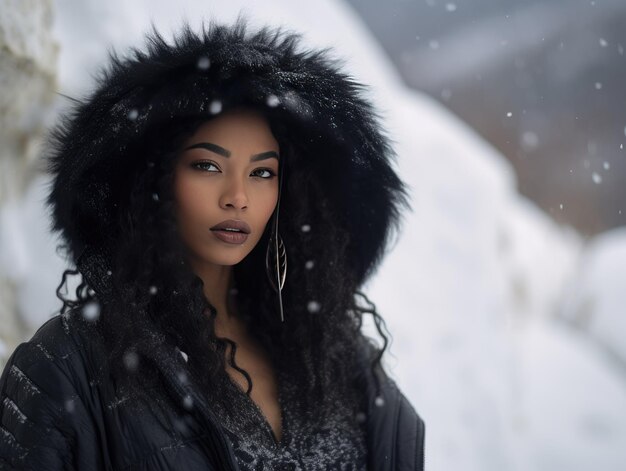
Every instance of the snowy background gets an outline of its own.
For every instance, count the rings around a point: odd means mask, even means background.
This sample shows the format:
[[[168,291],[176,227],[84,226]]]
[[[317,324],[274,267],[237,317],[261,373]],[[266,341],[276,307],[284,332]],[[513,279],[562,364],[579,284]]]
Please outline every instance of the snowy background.
[[[473,0],[458,2],[447,0],[346,0],[359,13],[393,62],[406,84],[431,96],[466,122],[507,157],[517,172],[519,192],[527,196],[559,222],[571,225],[584,234],[591,235],[626,224],[626,211],[622,211],[626,195],[626,156],[624,128],[626,121],[626,27],[626,1],[618,0]]]
[[[569,227],[561,226],[518,192],[516,173],[504,157],[465,124],[432,99],[406,87],[387,56],[349,5],[338,1],[186,1],[175,4],[165,1],[0,1],[0,42],[19,35],[24,41],[8,49],[10,54],[28,57],[37,71],[28,75],[44,77],[54,99],[36,97],[40,112],[20,111],[7,115],[17,95],[5,86],[0,95],[4,121],[14,123],[14,134],[1,137],[6,143],[23,142],[13,136],[21,130],[33,137],[27,150],[11,144],[0,151],[0,301],[0,356],[5,360],[13,349],[61,306],[54,293],[65,263],[54,251],[58,241],[48,233],[48,218],[42,205],[48,181],[33,159],[43,128],[68,101],[58,94],[79,97],[87,92],[110,46],[121,52],[131,45],[139,45],[151,22],[169,38],[184,18],[197,28],[204,17],[230,22],[242,11],[254,25],[271,24],[302,32],[305,43],[313,47],[332,46],[351,74],[370,86],[369,95],[381,112],[398,154],[398,172],[411,188],[413,212],[405,215],[403,227],[381,268],[365,290],[385,318],[393,340],[387,360],[388,368],[426,423],[426,467],[429,471],[460,470],[624,470],[626,464],[626,347],[622,340],[626,331],[624,283],[626,279],[626,228],[617,228],[588,240]],[[7,68],[1,68],[0,81],[19,90],[22,82],[5,80]],[[47,50],[50,37],[59,48]]]

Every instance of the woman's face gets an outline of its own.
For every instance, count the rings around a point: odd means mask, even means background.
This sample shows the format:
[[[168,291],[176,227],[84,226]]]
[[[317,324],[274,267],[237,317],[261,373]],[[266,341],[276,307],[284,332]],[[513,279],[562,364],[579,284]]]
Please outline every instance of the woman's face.
[[[174,179],[174,194],[179,231],[189,253],[197,262],[221,265],[235,265],[248,255],[260,239],[278,201],[278,169],[279,147],[264,116],[253,110],[239,109],[229,111],[201,125],[193,135],[184,142],[175,166]],[[246,234],[215,229],[222,222],[229,227],[237,227],[228,220],[244,223]]]

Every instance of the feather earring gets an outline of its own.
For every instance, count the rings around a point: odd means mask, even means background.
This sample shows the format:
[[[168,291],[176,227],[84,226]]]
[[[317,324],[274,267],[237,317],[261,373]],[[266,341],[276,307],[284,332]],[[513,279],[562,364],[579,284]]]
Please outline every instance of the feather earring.
[[[286,279],[287,265],[287,257],[284,243],[278,232],[278,220],[280,200],[283,176],[284,171],[280,171],[280,176],[279,193],[272,231],[267,246],[265,263],[267,275],[272,288],[278,293],[279,307],[281,322],[284,322],[284,316],[282,298],[282,290]]]

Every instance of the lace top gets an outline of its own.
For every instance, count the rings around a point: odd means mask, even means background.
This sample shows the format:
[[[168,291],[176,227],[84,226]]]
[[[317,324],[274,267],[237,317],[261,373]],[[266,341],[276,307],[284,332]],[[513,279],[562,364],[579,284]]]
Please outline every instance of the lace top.
[[[213,401],[215,412],[231,442],[239,466],[242,470],[267,471],[325,470],[358,471],[367,469],[366,432],[363,413],[364,399],[334,397],[326,406],[322,404],[306,407],[301,389],[286,371],[277,370],[278,398],[282,415],[282,434],[280,442],[277,441],[272,429],[258,405],[230,378],[226,381],[220,397]],[[228,414],[220,399],[227,400],[235,406],[234,417]]]

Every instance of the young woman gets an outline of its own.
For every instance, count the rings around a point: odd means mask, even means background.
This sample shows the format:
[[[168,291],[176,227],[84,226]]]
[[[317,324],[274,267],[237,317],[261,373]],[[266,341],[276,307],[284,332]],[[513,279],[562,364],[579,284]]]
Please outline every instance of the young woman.
[[[408,194],[391,166],[392,151],[372,106],[361,95],[362,86],[340,71],[328,51],[298,50],[299,35],[265,27],[251,34],[241,18],[232,26],[212,24],[199,35],[185,27],[172,45],[153,31],[146,51],[136,50],[126,58],[113,57],[93,94],[75,106],[55,130],[48,158],[53,179],[49,196],[55,230],[61,232],[75,270],[66,270],[57,292],[64,303],[59,315],[46,322],[29,341],[19,345],[8,361],[0,381],[2,415],[0,469],[153,470],[419,470],[423,469],[424,423],[380,365],[387,343],[376,308],[358,289],[377,267]],[[363,314],[371,314],[384,342],[380,348],[361,333]],[[70,275],[81,277],[74,300],[60,294]]]

